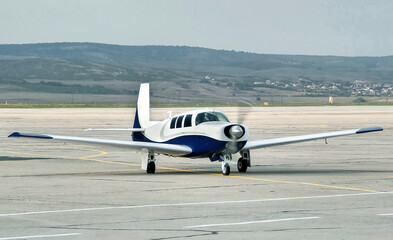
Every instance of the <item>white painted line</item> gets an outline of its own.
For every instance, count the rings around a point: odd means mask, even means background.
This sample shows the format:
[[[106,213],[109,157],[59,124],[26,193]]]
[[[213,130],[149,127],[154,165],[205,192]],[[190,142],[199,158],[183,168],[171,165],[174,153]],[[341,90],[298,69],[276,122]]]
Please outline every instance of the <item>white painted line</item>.
[[[68,233],[66,234],[45,235],[42,235],[28,236],[10,237],[0,238],[0,240],[7,240],[22,239],[26,239],[43,238],[48,238],[59,237],[63,237],[72,236],[81,235],[81,233]]]
[[[376,193],[367,193],[347,194],[333,195],[311,196],[300,197],[284,198],[263,199],[249,200],[226,201],[208,202],[181,203],[158,204],[146,205],[135,205],[125,206],[103,207],[91,208],[69,209],[62,210],[40,211],[25,212],[15,213],[8,213],[0,214],[0,217],[18,216],[27,215],[45,214],[60,213],[69,213],[74,212],[93,211],[110,210],[123,209],[130,209],[145,208],[168,207],[188,206],[209,205],[235,204],[245,203],[262,202],[284,201],[299,200],[315,199],[334,198],[346,197],[365,196],[379,195],[388,194],[393,194],[393,192],[380,192]]]
[[[385,214],[377,214],[380,216],[393,216],[393,213],[387,213]]]
[[[203,225],[187,226],[182,228],[203,228],[208,227],[225,226],[244,225],[250,224],[265,223],[279,222],[288,221],[304,220],[317,219],[321,217],[304,217],[302,218],[290,218],[280,219],[268,220],[252,221],[246,222],[228,223],[210,224]]]

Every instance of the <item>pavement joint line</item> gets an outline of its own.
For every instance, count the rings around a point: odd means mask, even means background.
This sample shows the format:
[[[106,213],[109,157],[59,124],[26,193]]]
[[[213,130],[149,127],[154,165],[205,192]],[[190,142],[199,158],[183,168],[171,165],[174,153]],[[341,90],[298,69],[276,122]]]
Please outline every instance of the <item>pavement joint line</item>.
[[[385,214],[377,214],[380,216],[393,216],[393,213],[387,213]]]
[[[357,191],[376,193],[383,191],[365,189],[340,186],[332,185],[319,184],[315,183],[303,182],[288,181],[282,180],[267,179],[251,177],[239,176],[234,175],[224,176],[222,174],[212,173],[206,173],[208,172],[190,170],[174,168],[159,166],[155,167],[159,169],[178,171],[181,172],[198,173],[215,176],[241,179],[257,181],[271,182],[289,184],[307,185],[310,186],[327,188]],[[59,157],[69,159],[77,159],[105,163],[112,164],[133,166],[137,167],[141,164],[126,163],[122,162],[116,162],[103,160],[92,158],[92,156],[102,156],[108,153],[100,150],[92,149],[84,149],[79,150],[93,151],[97,151],[101,153],[99,154],[79,157],[61,156],[40,154],[26,153],[8,151],[0,150],[0,152],[7,152],[17,154],[29,155],[38,156],[43,156],[52,158],[55,157]]]
[[[61,237],[74,236],[81,235],[81,233],[68,233],[66,234],[62,234],[44,235],[39,235],[27,236],[9,237],[1,237],[0,240],[6,240],[23,239],[27,239],[42,238],[46,238]]]
[[[304,200],[321,199],[335,198],[346,197],[369,196],[378,195],[386,195],[393,194],[393,192],[381,192],[377,193],[366,193],[346,194],[328,195],[310,196],[296,197],[282,198],[262,199],[240,200],[219,201],[213,202],[197,202],[175,203],[158,204],[138,205],[119,206],[105,207],[86,208],[72,209],[54,210],[40,211],[22,212],[16,213],[4,213],[0,214],[0,217],[25,216],[23,215],[53,214],[56,213],[68,213],[77,212],[96,211],[111,210],[130,209],[152,208],[165,207],[185,207],[194,206],[215,205],[232,204],[255,203],[282,201]]]
[[[223,223],[207,224],[203,225],[187,226],[182,228],[184,228],[188,229],[193,228],[201,228],[212,227],[225,226],[244,225],[253,224],[264,223],[281,222],[288,221],[305,220],[318,219],[321,217],[301,217],[297,218],[293,218],[277,219],[267,220],[251,221],[245,222],[227,223]]]

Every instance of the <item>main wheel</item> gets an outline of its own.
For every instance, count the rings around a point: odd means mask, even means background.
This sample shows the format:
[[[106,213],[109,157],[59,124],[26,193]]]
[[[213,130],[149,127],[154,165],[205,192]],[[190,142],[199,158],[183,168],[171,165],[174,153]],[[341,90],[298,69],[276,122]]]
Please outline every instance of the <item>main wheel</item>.
[[[152,161],[148,163],[146,172],[150,174],[154,174],[155,172],[156,166],[155,168],[155,163],[156,162]]]
[[[240,158],[239,159],[237,163],[237,167],[239,172],[246,172],[247,170],[248,165],[247,160]]]
[[[228,163],[227,163],[223,166],[222,171],[223,175],[229,175],[230,173],[230,167]]]

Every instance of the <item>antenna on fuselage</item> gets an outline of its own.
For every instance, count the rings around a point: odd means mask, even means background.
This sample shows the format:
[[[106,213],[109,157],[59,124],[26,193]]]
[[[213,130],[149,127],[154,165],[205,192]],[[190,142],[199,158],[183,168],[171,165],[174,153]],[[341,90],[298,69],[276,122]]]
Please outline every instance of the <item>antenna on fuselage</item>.
[[[172,111],[167,111],[166,113],[170,116],[167,118],[171,118],[172,116]],[[165,117],[166,119],[166,116]]]

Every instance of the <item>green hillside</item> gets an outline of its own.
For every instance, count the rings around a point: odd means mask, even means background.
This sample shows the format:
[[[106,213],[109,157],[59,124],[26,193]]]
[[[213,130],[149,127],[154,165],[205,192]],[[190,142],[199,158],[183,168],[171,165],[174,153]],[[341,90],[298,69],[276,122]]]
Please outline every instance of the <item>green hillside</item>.
[[[376,97],[387,97],[392,94],[393,78],[393,56],[381,57],[357,57],[270,55],[180,46],[125,46],[89,43],[50,43],[44,44],[0,45],[0,93],[8,93],[2,100],[9,98],[10,93],[15,93],[11,98],[17,102],[17,93],[80,94],[119,95],[136,95],[139,82],[152,82],[152,90],[155,97],[169,100],[187,102],[210,98],[212,102],[228,102],[235,96],[249,97],[261,100],[276,97],[297,97],[301,96],[322,97],[329,95],[351,97],[365,96]]]

